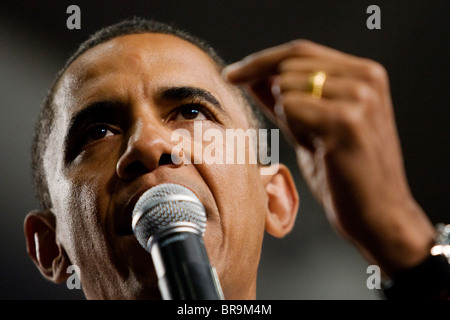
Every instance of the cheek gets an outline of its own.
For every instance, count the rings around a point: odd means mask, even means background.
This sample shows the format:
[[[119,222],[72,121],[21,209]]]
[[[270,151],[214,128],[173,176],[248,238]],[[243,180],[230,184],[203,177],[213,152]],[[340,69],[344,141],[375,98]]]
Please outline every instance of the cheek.
[[[104,219],[105,206],[109,203],[110,195],[110,189],[109,185],[116,175],[116,170],[117,158],[112,150],[108,152],[87,153],[79,164],[75,164],[75,167],[66,178],[73,183],[73,192],[83,196],[83,199],[78,199],[79,202],[91,202],[95,205],[96,209],[100,214],[100,219]]]
[[[265,190],[259,172],[259,168],[254,158],[255,146],[251,143],[252,139],[246,135],[252,136],[248,131],[227,129],[219,131],[215,134],[211,134],[213,142],[207,142],[212,140],[206,138],[211,132],[208,127],[204,124],[203,139],[208,141],[203,144],[203,161],[202,165],[196,165],[197,169],[208,187],[214,199],[217,214],[209,217],[207,231],[205,235],[205,239],[209,255],[217,260],[230,259],[236,260],[240,257],[243,249],[247,252],[252,252],[251,257],[255,259],[255,254],[259,255],[260,247],[264,231],[265,217],[267,202]],[[222,157],[215,158],[208,164],[208,155],[216,155],[218,150]]]
[[[90,156],[82,159],[83,161],[74,162],[65,171],[65,175],[62,176],[55,185],[55,191],[58,195],[55,204],[55,210],[57,211],[59,231],[61,242],[66,242],[65,246],[69,252],[69,256],[79,261],[84,261],[81,257],[92,254],[99,255],[106,242],[106,226],[107,212],[111,197],[108,193],[108,182],[115,173],[115,163],[114,158],[111,154],[107,157]]]
[[[99,255],[94,248],[99,246],[100,231],[99,229],[100,225],[98,217],[98,213],[95,195],[90,187],[83,185],[77,185],[73,183],[67,183],[65,188],[60,190],[60,196],[55,203],[55,213],[57,217],[57,236],[58,242],[62,243],[72,263],[78,266],[84,270],[84,266],[85,258],[90,255]]]
[[[265,193],[258,175],[258,169],[256,165],[216,165],[204,169],[203,176],[212,193],[218,209],[218,217],[209,221],[205,238],[205,242],[211,262],[218,271],[221,281],[234,282],[240,279],[235,279],[235,275],[239,274],[248,279],[252,279],[256,272],[259,260],[264,230],[266,206]]]

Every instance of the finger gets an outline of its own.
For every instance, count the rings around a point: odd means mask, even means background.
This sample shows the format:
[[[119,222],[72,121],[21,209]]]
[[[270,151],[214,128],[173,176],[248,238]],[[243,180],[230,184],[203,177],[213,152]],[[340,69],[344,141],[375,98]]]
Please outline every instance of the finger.
[[[327,77],[324,83],[322,91],[322,98],[327,99],[350,100],[355,101],[362,98],[370,88],[362,82],[349,78],[338,77],[327,74]],[[279,87],[271,91],[280,95],[281,95],[291,91],[300,91],[308,93],[309,87],[308,83],[310,75],[309,73],[301,72],[287,72],[279,76],[273,85]]]
[[[295,57],[293,58],[289,58],[283,61],[279,65],[279,73],[282,74],[286,72],[294,72],[294,71],[306,73],[310,73],[318,71],[323,71],[327,73],[327,75],[332,75],[341,76],[346,75],[347,66],[341,68],[341,64],[337,64],[328,60],[313,58],[301,58]]]
[[[328,101],[321,99],[317,99],[313,97],[308,93],[296,91],[292,91],[280,96],[273,111],[274,115],[280,121],[284,122],[285,126],[289,127],[290,131],[296,136],[302,135],[306,132],[310,132],[317,136],[325,134],[328,132],[337,109],[333,102]]]
[[[368,59],[357,57],[353,57],[350,59],[344,59],[337,62],[333,60],[318,58],[305,58],[293,57],[280,62],[279,67],[279,74],[295,71],[310,73],[320,71],[324,72],[328,75],[339,77],[350,78],[357,79],[372,84],[377,80],[385,80],[387,77],[386,71],[383,66],[376,62]]]
[[[272,91],[273,85],[276,81],[276,77],[269,77],[246,85],[247,90],[260,105],[264,107],[272,109],[275,103],[274,95]]]
[[[230,82],[235,84],[239,84],[247,82],[254,81],[259,78],[278,73],[278,69],[279,65],[282,61],[292,57],[325,57],[331,61],[338,62],[347,59],[350,55],[337,51],[337,50],[320,45],[307,40],[296,40],[291,42],[267,49],[261,51],[253,54],[236,63],[230,65],[224,69],[223,74],[224,78]]]

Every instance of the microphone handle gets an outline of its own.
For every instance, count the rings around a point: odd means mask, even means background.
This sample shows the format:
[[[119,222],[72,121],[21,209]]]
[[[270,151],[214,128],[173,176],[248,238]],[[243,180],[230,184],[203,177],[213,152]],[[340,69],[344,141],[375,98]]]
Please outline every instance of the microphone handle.
[[[192,228],[190,223],[186,223],[181,226],[178,223],[162,229],[149,239],[148,246],[157,273],[159,289],[164,300],[222,300],[224,299],[221,287],[215,269],[210,265],[201,234],[197,227]]]

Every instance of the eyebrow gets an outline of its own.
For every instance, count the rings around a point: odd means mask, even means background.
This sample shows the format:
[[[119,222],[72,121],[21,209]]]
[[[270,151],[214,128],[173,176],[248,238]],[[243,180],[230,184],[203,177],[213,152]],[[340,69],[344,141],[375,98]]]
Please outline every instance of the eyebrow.
[[[75,113],[71,118],[69,125],[68,136],[81,125],[88,120],[92,119],[103,118],[109,118],[117,112],[120,108],[117,103],[110,101],[101,101],[90,104],[81,110]]]
[[[64,141],[66,151],[65,154],[66,161],[70,161],[75,155],[74,153],[77,152],[78,146],[74,145],[73,138],[75,136],[87,125],[85,124],[95,121],[99,121],[106,122],[117,121],[118,115],[122,113],[123,109],[123,105],[116,101],[99,101],[88,105],[72,115]],[[157,96],[163,100],[176,102],[186,100],[203,100],[209,102],[221,112],[227,114],[218,100],[213,94],[206,90],[201,88],[189,86],[181,86],[177,87],[165,87],[160,90]]]
[[[74,133],[78,127],[88,120],[100,118],[107,118],[117,113],[121,109],[118,103],[113,101],[99,101],[88,105],[77,112],[72,116],[69,125],[68,136]],[[224,111],[219,101],[207,90],[195,87],[187,86],[183,86],[179,87],[166,87],[161,89],[158,96],[164,100],[173,101],[178,101],[192,99],[201,99],[206,101],[218,108]]]
[[[170,87],[162,88],[159,95],[163,100],[176,101],[186,100],[191,99],[201,99],[206,101],[210,103],[222,111],[225,112],[225,111],[222,107],[220,102],[216,99],[214,95],[208,91],[204,89],[195,87],[187,86],[183,86],[179,87]]]
[[[68,128],[67,133],[64,139],[64,143],[66,150],[66,159],[71,157],[73,152],[75,152],[78,146],[74,146],[73,138],[82,131],[85,126],[90,123],[94,121],[98,121],[107,122],[116,121],[121,109],[122,109],[118,103],[113,101],[101,101],[90,104],[74,114],[71,118]]]

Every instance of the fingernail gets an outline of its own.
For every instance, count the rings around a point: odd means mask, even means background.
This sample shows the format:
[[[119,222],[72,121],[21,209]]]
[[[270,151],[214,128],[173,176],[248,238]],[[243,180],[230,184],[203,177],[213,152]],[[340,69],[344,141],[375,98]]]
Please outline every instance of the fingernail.
[[[280,80],[281,79],[277,76],[274,76],[272,80],[271,88],[271,92],[274,97],[277,98],[281,95]]]

